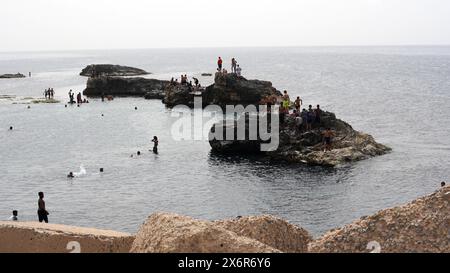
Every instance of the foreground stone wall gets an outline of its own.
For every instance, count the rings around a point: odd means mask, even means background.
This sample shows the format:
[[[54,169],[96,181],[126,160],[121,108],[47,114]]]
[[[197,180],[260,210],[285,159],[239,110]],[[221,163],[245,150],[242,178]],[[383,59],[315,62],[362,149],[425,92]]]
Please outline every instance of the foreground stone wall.
[[[52,224],[44,224],[33,222],[0,222],[0,253],[68,253],[74,250],[71,245],[68,246],[69,242],[78,242],[82,253],[128,253],[135,238],[129,234],[114,231],[94,229]],[[76,243],[73,247],[77,248]]]
[[[336,230],[331,231],[309,244],[309,252],[338,253],[350,253],[369,252],[368,248],[368,244],[372,242],[377,247],[379,252],[384,253],[450,253],[450,187],[447,186],[432,194],[415,200],[405,205],[389,209],[383,210],[371,216],[361,218],[360,220]]]

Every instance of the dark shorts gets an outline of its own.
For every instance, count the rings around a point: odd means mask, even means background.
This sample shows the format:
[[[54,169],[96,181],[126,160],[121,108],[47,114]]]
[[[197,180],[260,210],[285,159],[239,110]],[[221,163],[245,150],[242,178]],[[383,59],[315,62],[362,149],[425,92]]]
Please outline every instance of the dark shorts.
[[[48,223],[48,219],[47,212],[45,211],[38,210],[38,216],[39,222],[43,222],[44,221],[46,223]]]
[[[313,119],[311,118],[307,118],[307,123],[309,124],[313,123]]]
[[[325,137],[325,139],[324,139],[326,144],[329,144],[327,145],[331,144],[331,137]]]
[[[322,122],[321,121],[321,120],[320,116],[316,116],[315,118],[315,122],[318,123]]]

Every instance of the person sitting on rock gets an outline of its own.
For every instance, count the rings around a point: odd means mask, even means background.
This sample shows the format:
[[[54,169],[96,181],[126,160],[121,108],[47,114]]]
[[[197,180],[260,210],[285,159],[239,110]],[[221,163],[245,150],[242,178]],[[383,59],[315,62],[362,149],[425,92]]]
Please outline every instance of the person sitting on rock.
[[[331,129],[332,128],[328,128],[321,134],[323,134],[325,146],[325,151],[331,151],[332,147],[332,138],[335,134],[334,133]]]
[[[237,64],[236,71],[237,76],[241,77],[242,70],[240,66],[238,65]]]

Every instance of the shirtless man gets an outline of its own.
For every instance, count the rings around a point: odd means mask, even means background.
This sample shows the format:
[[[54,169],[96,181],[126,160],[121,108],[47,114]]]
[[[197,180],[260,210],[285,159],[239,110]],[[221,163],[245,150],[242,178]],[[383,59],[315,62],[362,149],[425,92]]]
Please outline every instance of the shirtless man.
[[[332,128],[328,128],[321,134],[323,134],[325,146],[325,151],[331,151],[332,145],[332,139],[335,135],[335,133],[330,129]]]
[[[294,104],[295,104],[295,109],[296,107],[297,112],[300,112],[301,106],[303,102],[301,98],[299,97],[297,97]]]

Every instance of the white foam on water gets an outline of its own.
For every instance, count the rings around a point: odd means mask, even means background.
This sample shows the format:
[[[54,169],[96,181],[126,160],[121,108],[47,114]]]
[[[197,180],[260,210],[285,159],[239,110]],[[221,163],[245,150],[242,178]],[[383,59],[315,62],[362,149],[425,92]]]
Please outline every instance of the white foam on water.
[[[76,177],[80,177],[85,175],[87,174],[86,169],[82,166],[84,165],[80,165],[80,171],[78,172],[74,172],[74,176]]]

